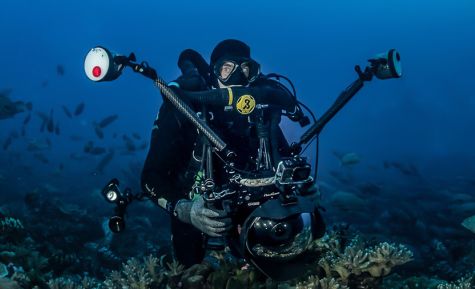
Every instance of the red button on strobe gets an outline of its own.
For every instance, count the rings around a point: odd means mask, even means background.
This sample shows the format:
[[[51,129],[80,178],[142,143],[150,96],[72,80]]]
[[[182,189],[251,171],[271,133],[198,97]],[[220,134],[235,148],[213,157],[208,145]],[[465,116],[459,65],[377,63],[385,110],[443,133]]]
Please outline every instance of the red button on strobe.
[[[101,74],[101,68],[99,66],[95,66],[92,71],[93,76],[95,77],[99,77]]]

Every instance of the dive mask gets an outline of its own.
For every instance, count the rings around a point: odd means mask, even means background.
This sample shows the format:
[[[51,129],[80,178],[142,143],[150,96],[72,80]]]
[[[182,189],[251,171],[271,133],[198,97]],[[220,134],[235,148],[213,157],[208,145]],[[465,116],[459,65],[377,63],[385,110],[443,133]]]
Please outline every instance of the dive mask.
[[[227,58],[222,58],[215,63],[213,70],[214,75],[225,85],[246,85],[252,82],[259,76],[260,72],[260,65],[255,61],[251,59],[247,58],[235,58],[231,59]]]

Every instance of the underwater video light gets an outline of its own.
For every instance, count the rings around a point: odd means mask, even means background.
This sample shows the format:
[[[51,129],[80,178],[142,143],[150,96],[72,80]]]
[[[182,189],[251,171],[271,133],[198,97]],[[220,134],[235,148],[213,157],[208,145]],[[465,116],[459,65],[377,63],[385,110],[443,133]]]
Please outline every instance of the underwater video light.
[[[119,181],[118,180],[114,178],[106,185],[102,191],[102,194],[106,201],[110,203],[116,203],[119,198],[120,194],[120,191],[118,187],[119,183]]]
[[[400,55],[394,48],[384,53],[380,53],[373,58],[369,60],[370,64],[371,64],[371,68],[375,76],[380,79],[399,78],[402,76],[401,59]]]
[[[122,232],[125,228],[125,215],[127,207],[133,200],[143,200],[144,196],[144,193],[132,194],[131,188],[126,188],[123,193],[121,191],[119,187],[119,180],[115,178],[109,181],[104,187],[101,192],[101,194],[107,202],[115,204],[114,214],[109,220],[109,228],[112,232],[117,233]]]
[[[122,60],[125,57],[111,52],[105,48],[100,46],[96,47],[91,49],[87,54],[85,58],[84,65],[85,72],[87,76],[90,80],[98,82],[101,81],[109,81],[117,79],[121,74],[122,71],[125,66]]]
[[[125,228],[125,219],[124,217],[127,205],[132,201],[133,197],[128,187],[123,194],[121,192],[119,188],[119,183],[118,179],[114,178],[104,187],[101,193],[107,202],[111,203],[116,204],[115,213],[109,220],[109,227],[112,232],[117,233],[123,231]]]

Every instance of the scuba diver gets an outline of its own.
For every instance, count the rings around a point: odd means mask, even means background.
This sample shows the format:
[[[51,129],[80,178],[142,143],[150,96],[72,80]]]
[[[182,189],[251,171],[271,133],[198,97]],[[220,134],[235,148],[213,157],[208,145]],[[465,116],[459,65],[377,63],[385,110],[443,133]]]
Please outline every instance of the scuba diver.
[[[150,199],[170,214],[172,242],[176,259],[187,267],[202,262],[207,250],[223,250],[226,246],[234,256],[253,264],[258,270],[274,280],[288,280],[304,273],[318,257],[306,253],[313,240],[321,238],[325,232],[325,224],[320,213],[320,193],[315,185],[318,155],[318,136],[325,126],[365,84],[375,77],[382,80],[402,77],[400,54],[393,48],[370,59],[367,67],[354,66],[359,77],[343,90],[330,108],[317,119],[307,107],[298,101],[293,85],[286,77],[273,73],[265,75],[260,72],[260,65],[251,57],[249,45],[237,40],[229,39],[221,42],[213,49],[209,65],[195,50],[187,49],[181,53],[177,63],[183,74],[173,82],[165,82],[146,61],[137,62],[134,52],[127,56],[114,53],[101,46],[93,47],[86,56],[84,63],[85,75],[94,82],[112,81],[118,78],[126,66],[152,80],[162,95],[163,101],[152,129],[151,146],[144,164],[141,181],[142,191],[135,194],[128,188],[121,192],[118,179],[112,179],[101,192],[106,201],[115,205],[114,214],[109,220],[109,228],[117,234],[125,229],[125,217],[127,206],[134,200]],[[304,127],[310,123],[300,107],[309,110],[314,122],[297,141],[289,145],[279,125],[282,115]],[[317,138],[317,155],[313,177],[310,164],[301,154],[304,147]],[[281,83],[280,79],[287,80],[291,89]]]
[[[171,214],[171,231],[175,257],[179,262],[188,267],[203,260],[208,242],[214,238],[224,238],[231,235],[239,236],[241,227],[235,228],[227,210],[217,207],[207,206],[202,194],[197,193],[200,181],[204,179],[203,170],[206,165],[203,160],[206,156],[206,140],[192,124],[163,96],[163,102],[153,126],[150,148],[142,172],[142,189],[154,203],[166,209]],[[231,112],[226,108],[215,109],[195,103],[188,103],[209,126],[220,135],[238,157],[234,160],[234,167],[244,171],[255,168],[266,169],[274,173],[280,158],[291,156],[291,150],[279,125],[282,110],[256,108],[256,103],[251,95],[242,95],[236,102],[237,111]],[[267,88],[278,92],[289,99],[293,99],[289,92],[279,82],[269,79],[260,72],[260,66],[251,56],[249,46],[239,40],[229,39],[219,43],[212,52],[209,66],[200,54],[190,49],[183,51],[177,61],[182,73],[179,78],[168,84],[178,96],[186,91],[202,92],[226,89],[251,88]],[[217,186],[227,183],[225,167],[216,156],[209,164],[213,167],[208,171]],[[257,124],[250,116],[254,110],[261,110],[260,117],[264,118],[265,122]],[[299,106],[295,106],[289,116],[300,120],[303,115]],[[326,228],[319,214],[317,235],[322,236]],[[305,190],[316,192],[313,184]],[[267,149],[273,154],[265,154]],[[268,144],[262,139],[269,139]]]

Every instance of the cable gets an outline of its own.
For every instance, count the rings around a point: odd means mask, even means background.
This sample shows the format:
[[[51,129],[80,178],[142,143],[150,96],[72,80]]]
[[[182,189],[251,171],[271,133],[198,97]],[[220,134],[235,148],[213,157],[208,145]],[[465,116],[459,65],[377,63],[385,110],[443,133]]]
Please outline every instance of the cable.
[[[290,79],[285,76],[275,73],[271,73],[267,75],[266,76],[266,77],[271,78],[276,78],[279,82],[281,77],[282,78],[286,80],[290,85],[292,89],[293,93],[293,95],[296,99],[296,90],[293,84],[290,80]]]
[[[248,174],[251,175],[255,173],[248,171],[239,169],[235,167],[230,164],[225,160],[215,151],[215,155],[224,163],[224,165],[228,166],[234,170],[241,173],[246,174]]]
[[[314,179],[316,182],[318,169],[319,153],[319,134],[318,134],[311,139],[311,140],[305,147],[301,152],[300,154],[303,154],[313,141],[316,140],[316,152],[315,157],[314,174]]]
[[[318,169],[319,153],[319,134],[318,134],[315,136],[316,140],[316,151],[315,160],[314,173],[314,177],[315,183],[317,180]]]
[[[316,122],[317,121],[315,116],[313,112],[303,103],[299,101],[298,100],[298,104],[304,107],[311,115],[314,122],[315,124]]]

